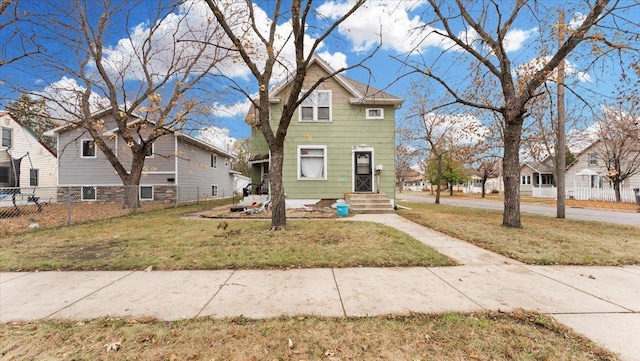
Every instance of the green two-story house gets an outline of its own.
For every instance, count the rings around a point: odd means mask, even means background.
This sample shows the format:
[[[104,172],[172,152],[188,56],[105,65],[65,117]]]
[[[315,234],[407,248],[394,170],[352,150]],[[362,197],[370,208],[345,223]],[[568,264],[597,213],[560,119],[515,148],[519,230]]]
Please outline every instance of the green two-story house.
[[[316,202],[323,199],[342,199],[355,194],[383,194],[387,196],[387,204],[395,205],[395,111],[404,103],[402,99],[342,75],[337,75],[321,83],[297,110],[290,124],[285,142],[283,173],[283,184],[286,196],[287,207],[295,207]],[[251,149],[252,183],[260,186],[254,188],[254,192],[267,193],[269,181],[269,150],[261,131],[256,125],[254,112],[250,111],[246,122],[252,126]],[[326,62],[316,56],[310,61],[305,82],[307,89],[320,78],[334,72]],[[281,111],[280,97],[288,93],[291,84],[285,82],[271,90],[271,119],[278,121]]]

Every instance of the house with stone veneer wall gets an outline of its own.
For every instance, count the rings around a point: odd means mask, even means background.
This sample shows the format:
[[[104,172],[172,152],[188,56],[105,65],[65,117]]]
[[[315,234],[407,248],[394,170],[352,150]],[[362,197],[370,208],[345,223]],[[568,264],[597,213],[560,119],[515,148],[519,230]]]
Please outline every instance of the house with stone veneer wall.
[[[146,157],[139,188],[139,200],[144,201],[158,201],[175,202],[192,201],[231,196],[233,192],[233,176],[235,172],[230,168],[234,156],[225,151],[179,131],[157,138]],[[120,178],[106,157],[95,144],[93,140],[86,130],[71,123],[51,130],[44,134],[57,137],[58,151],[58,196],[59,200],[70,199],[92,202],[122,202],[124,198],[124,189]],[[124,139],[118,134],[115,122],[108,109],[93,114],[91,118],[104,123],[103,138],[126,168],[130,165],[132,154]]]

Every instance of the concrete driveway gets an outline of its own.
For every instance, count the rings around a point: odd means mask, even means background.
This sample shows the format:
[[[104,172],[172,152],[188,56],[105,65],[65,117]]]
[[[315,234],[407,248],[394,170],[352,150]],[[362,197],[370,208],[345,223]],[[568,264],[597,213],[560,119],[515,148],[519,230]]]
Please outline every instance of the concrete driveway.
[[[640,226],[640,213],[579,208],[567,207],[565,212],[566,218],[571,219],[591,221],[596,221],[620,224],[636,226]],[[466,197],[457,198],[441,197],[441,204],[470,207],[475,208],[488,209],[504,211],[503,201],[477,199]],[[525,213],[536,214],[553,217],[556,216],[556,206],[533,204],[521,203],[521,212]],[[421,195],[409,193],[396,193],[396,199],[414,202],[427,202],[434,203],[435,197],[427,195]]]

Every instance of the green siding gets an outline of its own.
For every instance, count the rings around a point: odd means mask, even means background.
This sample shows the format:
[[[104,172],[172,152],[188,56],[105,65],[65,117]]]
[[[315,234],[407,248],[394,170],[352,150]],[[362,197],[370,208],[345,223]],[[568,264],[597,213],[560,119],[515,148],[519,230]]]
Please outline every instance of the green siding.
[[[382,164],[384,169],[380,177],[379,190],[395,199],[395,111],[393,106],[360,106],[333,103],[332,108],[332,123],[298,122],[298,113],[294,114],[285,141],[285,150],[283,178],[285,192],[289,199],[343,198],[344,194],[352,191],[353,173],[353,148],[362,145],[374,150],[373,166]],[[297,153],[298,145],[323,145],[327,147],[327,180],[297,180]],[[252,145],[253,154],[268,152],[268,147],[258,128],[254,130]],[[365,108],[384,108],[385,120],[365,120]],[[272,119],[279,119],[280,107],[275,105],[272,109]],[[378,188],[377,180],[373,180],[376,184],[374,191]]]

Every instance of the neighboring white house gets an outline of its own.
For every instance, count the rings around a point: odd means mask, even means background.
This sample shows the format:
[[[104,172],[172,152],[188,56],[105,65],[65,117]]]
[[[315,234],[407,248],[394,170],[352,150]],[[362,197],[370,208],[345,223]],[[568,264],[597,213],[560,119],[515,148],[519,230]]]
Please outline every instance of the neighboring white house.
[[[20,122],[7,112],[1,111],[0,116],[1,139],[0,144],[0,188],[5,188],[21,187],[21,193],[30,193],[38,196],[39,188],[56,187],[57,181],[56,154],[43,143],[38,140],[35,135]]]
[[[595,141],[576,155],[573,163],[566,168],[565,181],[566,196],[570,199],[604,201],[615,201],[615,195],[612,183],[607,176],[608,170],[604,162],[599,156],[596,148],[599,141]],[[520,194],[543,198],[556,198],[557,192],[554,181],[551,158],[547,157],[543,162],[527,162],[521,165],[520,172]],[[635,203],[634,188],[640,188],[640,174],[636,174],[621,183],[621,201]]]
[[[575,162],[567,168],[566,177],[566,184],[567,196],[574,199],[583,199],[615,201],[615,197],[612,183],[608,180],[607,175],[608,170],[603,160],[601,160],[596,149],[598,141],[595,141],[576,156]],[[621,185],[621,196],[623,202],[635,202],[635,196],[633,193],[633,188],[640,188],[640,174],[636,174],[631,177],[623,181]]]
[[[548,157],[541,162],[535,162],[535,161],[523,163],[520,168],[520,193],[523,195],[546,198],[549,197],[555,197],[555,193],[553,172],[552,157]]]
[[[234,177],[231,165],[234,156],[216,147],[181,132],[177,131],[159,138],[154,142],[151,150],[146,157],[139,188],[139,198],[143,201],[187,201],[232,196],[234,189]],[[58,178],[59,194],[68,194],[63,190],[68,189],[72,197],[77,197],[84,201],[114,201],[121,197],[122,182],[107,158],[95,145],[94,141],[85,130],[70,124],[50,130],[44,134],[57,136],[58,152]],[[103,135],[105,141],[124,165],[130,164],[132,156],[131,150],[118,132],[109,109],[92,114],[93,118],[104,123],[107,130]]]

